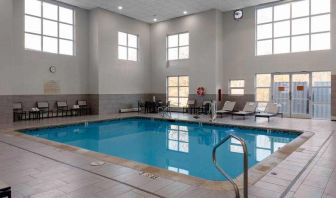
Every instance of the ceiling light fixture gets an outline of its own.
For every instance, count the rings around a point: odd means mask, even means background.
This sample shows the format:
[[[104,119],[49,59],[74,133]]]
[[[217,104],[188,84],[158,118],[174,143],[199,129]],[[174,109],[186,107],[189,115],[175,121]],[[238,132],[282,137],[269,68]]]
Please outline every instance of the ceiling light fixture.
[[[186,15],[189,13],[187,11],[183,11],[183,14]]]
[[[118,9],[121,10],[124,8],[122,6],[118,6]]]

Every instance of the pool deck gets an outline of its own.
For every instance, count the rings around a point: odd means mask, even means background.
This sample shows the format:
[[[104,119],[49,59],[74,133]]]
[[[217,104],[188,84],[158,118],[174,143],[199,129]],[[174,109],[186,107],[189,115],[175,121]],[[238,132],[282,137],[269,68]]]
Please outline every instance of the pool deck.
[[[216,188],[211,189],[212,184],[207,187],[199,183],[181,179],[173,174],[167,175],[162,172],[141,167],[125,161],[119,163],[99,155],[94,155],[90,152],[68,146],[45,142],[19,135],[13,131],[24,128],[31,128],[76,123],[86,121],[93,121],[126,117],[135,116],[139,114],[130,113],[101,116],[95,116],[60,118],[20,122],[7,126],[0,126],[0,179],[11,185],[13,190],[13,197],[208,197],[235,197],[231,190],[220,190]],[[233,120],[229,117],[219,118],[214,123],[246,126],[251,127],[274,128],[278,129],[304,131],[308,134],[314,134],[308,137],[296,147],[277,152],[269,157],[255,170],[250,169],[250,178],[258,178],[250,180],[249,197],[279,197],[287,195],[287,197],[336,197],[336,190],[332,187],[336,185],[336,142],[335,138],[336,122],[329,121],[279,118],[274,118],[268,123],[266,119],[259,119],[256,123],[253,118],[243,120],[238,118]],[[210,117],[204,116],[197,120],[187,114],[173,113],[171,118],[180,120],[202,122],[208,122]],[[105,159],[104,166],[95,167],[90,166],[90,162]],[[156,114],[140,115],[144,116],[162,118]],[[139,169],[152,174],[139,175]],[[159,178],[149,178],[153,175]]]

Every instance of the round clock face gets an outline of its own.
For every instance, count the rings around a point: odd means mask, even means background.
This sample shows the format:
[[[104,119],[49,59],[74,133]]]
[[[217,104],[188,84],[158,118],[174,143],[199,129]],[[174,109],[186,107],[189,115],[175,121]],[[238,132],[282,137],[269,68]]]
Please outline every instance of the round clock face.
[[[49,69],[51,73],[55,73],[56,71],[56,67],[55,66],[51,66]]]
[[[238,10],[234,11],[234,19],[237,20],[244,18],[243,17],[243,11],[241,10]]]

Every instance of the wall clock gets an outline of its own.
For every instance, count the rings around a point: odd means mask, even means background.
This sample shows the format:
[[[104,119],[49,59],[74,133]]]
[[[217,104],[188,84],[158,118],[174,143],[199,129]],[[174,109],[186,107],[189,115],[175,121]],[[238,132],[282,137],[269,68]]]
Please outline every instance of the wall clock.
[[[50,66],[49,70],[51,73],[55,73],[56,71],[56,67],[54,66]]]
[[[239,20],[243,18],[243,10],[239,9],[240,10],[235,10],[234,13],[234,18],[235,20]]]

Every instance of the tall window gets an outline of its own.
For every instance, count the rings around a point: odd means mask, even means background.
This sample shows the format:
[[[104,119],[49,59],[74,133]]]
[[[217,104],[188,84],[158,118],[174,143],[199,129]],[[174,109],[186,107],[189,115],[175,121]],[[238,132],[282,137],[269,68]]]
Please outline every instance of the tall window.
[[[230,80],[229,85],[229,93],[232,95],[244,95],[245,91],[245,80]]]
[[[169,35],[167,41],[167,55],[168,60],[172,60],[187,59],[189,58],[189,33],[181,33],[179,34]]]
[[[331,18],[330,11],[330,0],[303,0],[271,6],[272,7],[261,8],[256,10],[256,56],[275,54],[291,53],[300,52],[322,50],[327,50],[331,48],[330,34],[330,25],[331,27],[330,18]]]
[[[40,51],[51,53],[67,55],[74,55],[74,10],[68,7],[62,6],[57,3],[50,3],[49,1],[39,0],[25,0],[25,49]]]
[[[168,101],[170,101],[170,105],[173,107],[183,107],[187,106],[188,99],[189,95],[189,77],[187,76],[172,76],[167,78],[167,91]]]
[[[256,77],[256,94],[255,99],[257,103],[258,101],[258,110],[260,111],[264,111],[268,102],[270,102],[271,94],[271,74],[257,74]]]
[[[123,32],[119,32],[118,35],[118,59],[122,60],[137,61],[138,59],[138,37],[137,35],[129,34]]]

